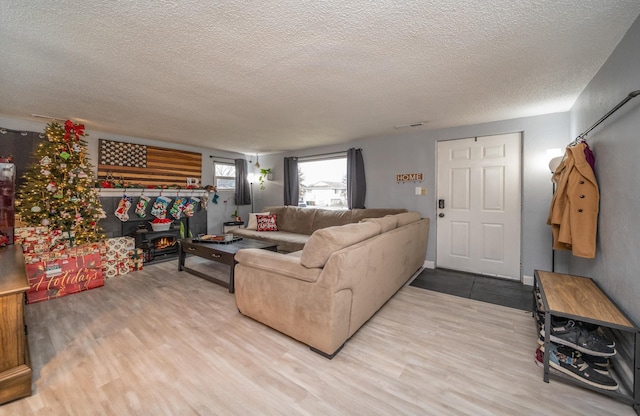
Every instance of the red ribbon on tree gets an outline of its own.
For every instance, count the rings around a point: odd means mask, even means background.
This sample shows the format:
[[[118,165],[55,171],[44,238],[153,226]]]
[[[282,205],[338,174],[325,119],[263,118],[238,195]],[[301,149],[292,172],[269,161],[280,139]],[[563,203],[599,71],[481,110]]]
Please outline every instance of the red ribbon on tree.
[[[75,124],[70,120],[65,121],[65,130],[66,132],[64,136],[64,141],[68,141],[72,134],[77,142],[79,140],[79,136],[84,135],[84,131],[85,127],[84,124]]]

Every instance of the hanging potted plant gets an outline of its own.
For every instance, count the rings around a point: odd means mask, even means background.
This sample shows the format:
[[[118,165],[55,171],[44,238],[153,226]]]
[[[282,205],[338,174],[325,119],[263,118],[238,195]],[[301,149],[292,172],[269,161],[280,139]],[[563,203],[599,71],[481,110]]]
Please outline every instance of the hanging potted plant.
[[[265,189],[264,182],[264,181],[268,179],[269,181],[271,178],[272,172],[271,168],[264,169],[260,168],[260,174],[258,178],[258,180],[260,184],[260,189],[263,190]]]

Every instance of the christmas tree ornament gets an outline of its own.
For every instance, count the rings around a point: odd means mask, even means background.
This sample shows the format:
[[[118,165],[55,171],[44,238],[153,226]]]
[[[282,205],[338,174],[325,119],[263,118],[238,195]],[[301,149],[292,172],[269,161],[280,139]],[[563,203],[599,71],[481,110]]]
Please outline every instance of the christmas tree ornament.
[[[40,165],[44,166],[48,166],[51,162],[51,158],[48,156],[44,156],[44,157],[40,159]]]
[[[84,220],[78,209],[76,209],[76,214],[75,212],[74,220],[77,224],[81,224],[83,221]]]
[[[124,222],[128,221],[129,219],[128,211],[131,206],[132,202],[131,198],[125,195],[124,195],[120,201],[119,202],[118,207],[115,212],[115,216],[119,219]]]
[[[37,206],[34,206],[31,208],[31,212],[37,213],[41,212],[41,207]]]
[[[146,215],[146,210],[150,201],[150,198],[144,195],[141,195],[136,205],[135,212],[140,218],[144,218]]]
[[[64,128],[65,128],[65,133],[62,139],[66,142],[73,140],[79,141],[81,136],[85,136],[84,130],[85,126],[82,124],[78,124],[74,123],[70,120],[66,120]]]
[[[60,153],[60,157],[65,160],[68,160],[69,159],[71,155],[67,152],[65,151]]]
[[[46,186],[46,190],[52,193],[56,192],[57,188],[56,183],[52,181],[50,181]]]
[[[168,197],[158,196],[152,205],[151,214],[157,218],[162,219],[166,218],[168,205],[172,202],[172,198],[166,198]]]
[[[47,226],[51,223],[50,222],[47,218],[41,220],[41,225],[46,226]]]
[[[47,176],[51,175],[51,171],[46,169],[42,169],[40,172],[42,175],[46,177]]]

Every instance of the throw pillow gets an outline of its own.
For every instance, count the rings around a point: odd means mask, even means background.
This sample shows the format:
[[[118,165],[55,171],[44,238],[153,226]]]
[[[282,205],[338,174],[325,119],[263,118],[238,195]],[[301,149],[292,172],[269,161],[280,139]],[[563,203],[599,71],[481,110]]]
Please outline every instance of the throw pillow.
[[[257,228],[257,221],[256,216],[259,215],[268,215],[271,213],[269,212],[263,212],[261,213],[250,213],[248,223],[246,229],[249,230],[256,230]]]
[[[257,231],[278,231],[276,219],[277,217],[276,213],[271,215],[256,215],[257,223]]]

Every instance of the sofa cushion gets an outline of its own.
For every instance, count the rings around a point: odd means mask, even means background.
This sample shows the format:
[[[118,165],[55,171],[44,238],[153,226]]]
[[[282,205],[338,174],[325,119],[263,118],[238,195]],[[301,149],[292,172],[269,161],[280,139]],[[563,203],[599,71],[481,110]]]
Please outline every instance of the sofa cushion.
[[[401,227],[410,223],[412,223],[420,220],[421,218],[420,212],[412,211],[408,212],[395,215],[395,216],[397,220],[397,227]]]
[[[289,206],[283,206],[271,206],[263,207],[262,211],[269,212],[272,214],[277,214],[278,216],[283,218],[286,211]]]
[[[249,216],[248,225],[247,223],[246,229],[252,230],[256,230],[257,228],[257,221],[256,216],[259,215],[268,215],[271,213],[269,212],[262,212],[260,213],[250,213]]]
[[[388,215],[381,218],[366,218],[361,221],[364,222],[372,222],[380,225],[381,229],[381,234],[394,229],[397,227],[397,218],[393,215]]]
[[[351,223],[351,210],[335,210],[321,209],[317,209],[313,221],[312,228],[312,232],[317,231],[315,230],[326,228],[332,226],[337,226],[346,224]]]
[[[306,267],[311,268],[323,267],[331,255],[335,252],[344,248],[365,240],[379,234],[381,229],[379,224],[371,222],[364,222],[360,223],[348,224],[341,226],[335,226],[317,230],[309,238],[302,251],[301,260],[301,264]]]
[[[257,215],[256,218],[257,222],[257,226],[256,231],[278,231],[277,220],[277,216],[275,213],[270,215]]]
[[[382,217],[386,215],[392,215],[407,212],[407,210],[402,208],[367,208],[365,209],[352,209],[352,217],[351,222],[358,222],[365,218],[373,218]]]
[[[312,227],[313,221],[316,211],[315,209],[311,209],[289,206],[288,205],[283,219],[278,218],[278,226],[279,230],[309,235],[312,233]]]

